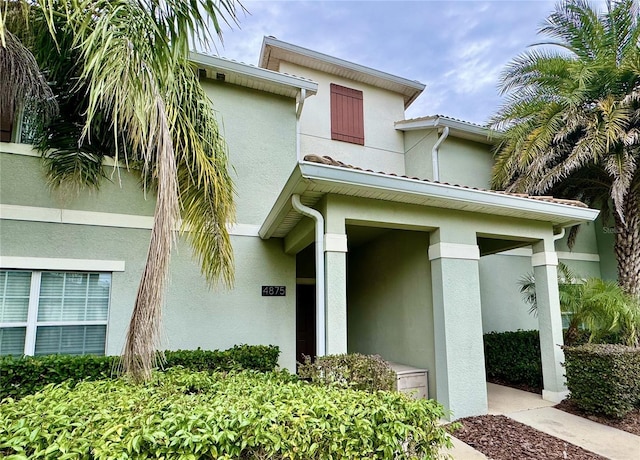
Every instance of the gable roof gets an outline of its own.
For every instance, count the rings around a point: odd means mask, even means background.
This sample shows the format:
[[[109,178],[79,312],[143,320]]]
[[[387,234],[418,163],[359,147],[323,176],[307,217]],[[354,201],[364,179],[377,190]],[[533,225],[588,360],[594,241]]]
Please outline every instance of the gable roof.
[[[453,136],[487,144],[495,144],[500,138],[501,134],[490,129],[486,126],[438,114],[428,116],[410,119],[402,120],[395,122],[395,128],[402,131],[406,131],[444,127],[449,127],[450,131]]]
[[[331,158],[314,155],[307,155],[302,162],[297,164],[258,232],[262,238],[284,237],[303,217],[291,207],[291,195],[299,194],[303,203],[308,206],[313,206],[326,194],[338,194],[432,207],[548,222],[557,227],[564,227],[595,220],[599,212],[578,201],[486,190],[437,182],[367,170],[342,163]]]
[[[228,83],[284,96],[295,98],[303,88],[309,96],[317,93],[318,84],[312,80],[269,70],[221,57],[192,52],[190,56],[190,61],[206,72],[206,77],[215,80],[222,80]]]
[[[259,67],[275,71],[279,70],[280,62],[284,61],[339,76],[348,79],[371,85],[401,94],[404,98],[405,109],[424,91],[425,85],[417,81],[407,79],[374,69],[278,40],[273,37],[264,37],[259,62]]]

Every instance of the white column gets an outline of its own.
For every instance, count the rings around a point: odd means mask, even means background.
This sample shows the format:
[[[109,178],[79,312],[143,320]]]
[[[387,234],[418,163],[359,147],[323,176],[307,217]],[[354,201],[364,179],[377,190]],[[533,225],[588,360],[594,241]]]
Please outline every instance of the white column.
[[[346,234],[325,233],[325,272],[326,294],[326,334],[327,354],[342,354],[347,353],[347,240]]]
[[[476,244],[465,244],[438,242],[429,246],[429,256],[431,263],[434,322],[434,337],[436,357],[436,398],[448,410],[452,412],[450,418],[455,419],[467,416],[487,414],[487,399],[483,343],[480,289],[478,265],[479,249]]]
[[[568,395],[562,364],[564,360],[564,355],[562,350],[563,340],[562,322],[557,279],[557,269],[558,261],[553,242],[542,240],[533,246],[532,264],[534,271],[536,295],[543,377],[543,399],[555,402],[559,402]]]

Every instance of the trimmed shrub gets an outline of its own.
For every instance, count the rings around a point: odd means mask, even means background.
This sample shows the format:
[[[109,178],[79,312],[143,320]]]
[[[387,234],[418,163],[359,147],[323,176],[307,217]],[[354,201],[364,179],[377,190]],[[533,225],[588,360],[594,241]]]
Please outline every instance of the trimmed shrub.
[[[49,384],[56,384],[68,381],[72,385],[84,380],[97,380],[109,378],[115,373],[119,357],[87,355],[83,356],[57,355],[36,357],[4,357],[0,359],[0,400],[9,397],[16,399],[37,392]],[[278,346],[246,345],[238,345],[228,350],[182,350],[165,352],[165,362],[163,366],[166,370],[177,365],[195,371],[213,371],[217,370],[228,371],[234,369],[248,369],[263,372],[273,371],[276,367],[280,351]]]
[[[287,373],[258,373],[250,371],[223,373],[195,373],[175,368],[163,373],[156,373],[152,382],[138,386],[124,379],[83,382],[72,388],[67,384],[47,387],[41,392],[18,401],[6,401],[0,407],[0,455],[14,458],[171,459],[248,459],[261,458],[298,460],[333,458],[407,459],[438,458],[440,448],[451,443],[445,429],[439,422],[444,409],[432,400],[413,400],[397,392],[371,393],[311,385],[302,381],[296,381]]]
[[[305,362],[298,367],[298,376],[303,379],[307,379],[315,384],[328,385],[343,388],[348,388],[373,392],[379,390],[394,390],[396,381],[396,375],[387,362],[378,355],[366,355],[354,353],[350,354],[332,355],[318,357],[313,363],[309,357],[305,357]]]
[[[601,414],[620,419],[636,407],[640,407],[640,348],[620,345],[586,344],[574,347],[564,347],[567,384],[570,394],[570,398],[576,405],[587,413]]]
[[[494,332],[483,335],[484,343],[485,361],[487,378],[494,379],[517,385],[525,385],[535,388],[542,388],[543,382],[539,334],[536,330],[526,331],[519,330],[514,332]]]

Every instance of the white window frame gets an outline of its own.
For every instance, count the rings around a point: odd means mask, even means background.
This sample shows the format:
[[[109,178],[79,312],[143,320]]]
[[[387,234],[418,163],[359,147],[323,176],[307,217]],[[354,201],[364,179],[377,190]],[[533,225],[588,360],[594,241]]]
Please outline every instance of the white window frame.
[[[111,294],[113,282],[113,273],[106,271],[99,272],[94,270],[81,271],[63,270],[48,270],[48,271],[60,273],[67,273],[90,274],[94,273],[107,274],[111,275],[111,279],[107,311],[107,316],[105,320],[63,321],[37,321],[40,293],[40,287],[43,270],[33,270],[0,268],[3,271],[29,271],[31,274],[31,283],[30,287],[27,322],[0,322],[0,328],[4,329],[13,328],[26,328],[24,348],[23,355],[32,356],[35,354],[36,335],[38,327],[53,326],[90,326],[97,325],[106,327],[104,354],[106,355],[108,344],[109,320],[111,309]]]

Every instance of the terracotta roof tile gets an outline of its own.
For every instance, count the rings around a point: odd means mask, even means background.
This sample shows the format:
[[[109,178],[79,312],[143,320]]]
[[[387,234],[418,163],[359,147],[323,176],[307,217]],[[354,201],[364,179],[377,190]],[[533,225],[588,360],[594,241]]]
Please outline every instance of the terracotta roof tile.
[[[321,156],[312,154],[304,156],[304,161],[356,170],[366,172],[415,180],[431,183],[452,186],[460,188],[487,192],[530,199],[558,204],[568,205],[577,207],[588,208],[588,206],[580,201],[574,200],[555,198],[551,196],[538,196],[521,193],[515,193],[503,191],[497,191],[468,186],[435,181],[391,173],[387,173],[382,171],[376,171],[347,164],[327,156]]]

